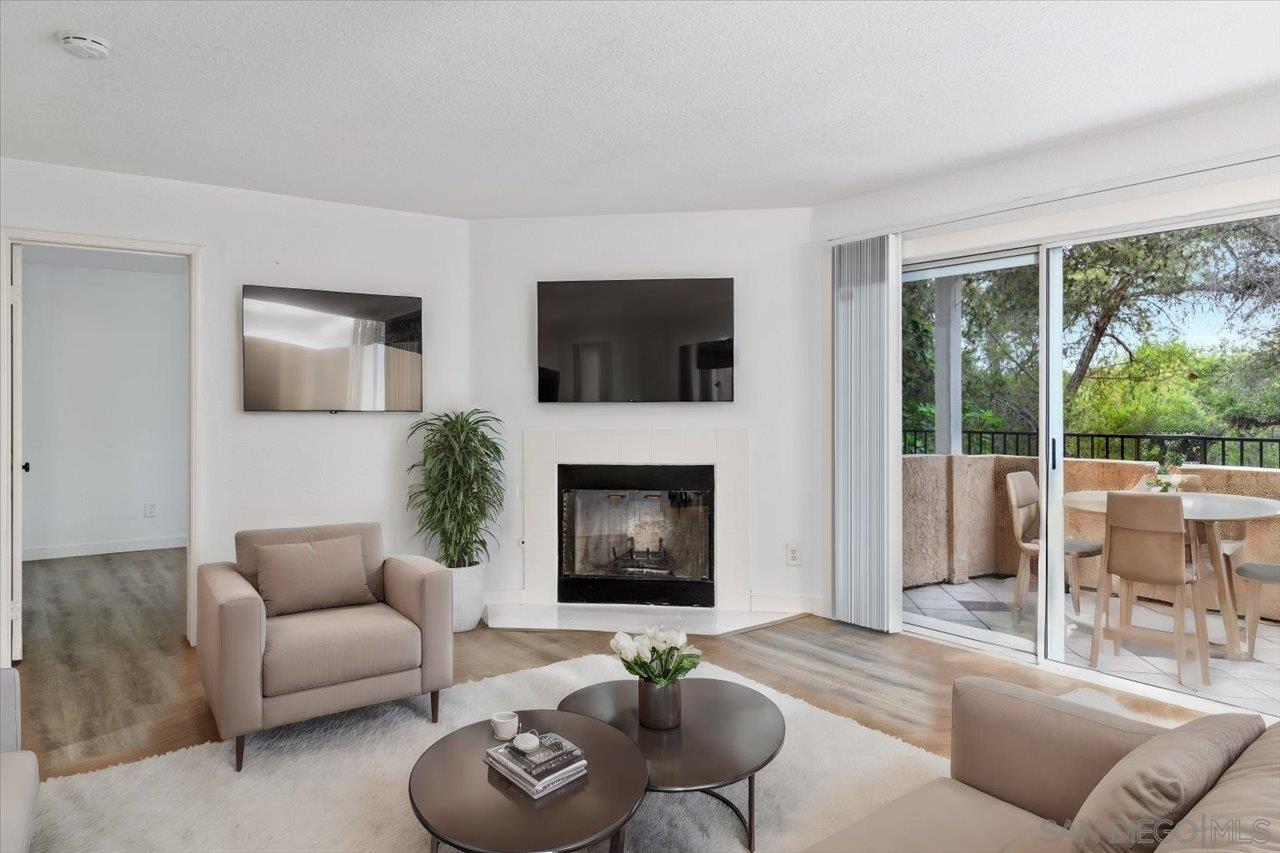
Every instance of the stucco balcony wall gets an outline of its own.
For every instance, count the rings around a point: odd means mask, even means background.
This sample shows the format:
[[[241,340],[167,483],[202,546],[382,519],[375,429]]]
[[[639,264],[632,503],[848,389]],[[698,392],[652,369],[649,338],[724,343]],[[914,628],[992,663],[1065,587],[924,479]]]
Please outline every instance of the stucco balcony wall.
[[[975,456],[930,454],[903,457],[904,528],[904,588],[940,582],[961,583],[974,576],[987,574],[1010,575],[1016,572],[1018,556],[1008,509],[1006,475],[1015,470],[1037,471],[1035,457],[1000,455]],[[1064,490],[1128,490],[1156,468],[1153,463],[1107,460],[1066,459]],[[1208,491],[1280,499],[1280,471],[1242,467],[1186,466],[1183,472],[1200,474]],[[1280,519],[1221,526],[1224,538],[1245,538],[1244,561],[1280,562]],[[1066,534],[1074,537],[1103,539],[1103,519],[1100,515],[1070,511],[1066,515]],[[1280,620],[1280,589],[1271,586],[1263,590],[1263,616]],[[1082,587],[1095,588],[1099,559],[1081,561],[1080,580]],[[1154,589],[1138,589],[1140,595],[1160,599]]]

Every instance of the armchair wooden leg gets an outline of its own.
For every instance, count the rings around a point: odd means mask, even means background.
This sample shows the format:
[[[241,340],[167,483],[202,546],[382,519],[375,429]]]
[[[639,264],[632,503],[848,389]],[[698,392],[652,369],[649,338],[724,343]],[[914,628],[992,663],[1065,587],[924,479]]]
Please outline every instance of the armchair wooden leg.
[[[243,764],[246,735],[241,735],[236,737],[235,742],[235,769],[238,773],[242,770]]]
[[[435,723],[439,721],[439,709],[440,691],[436,690],[430,693],[431,718],[431,722]]]

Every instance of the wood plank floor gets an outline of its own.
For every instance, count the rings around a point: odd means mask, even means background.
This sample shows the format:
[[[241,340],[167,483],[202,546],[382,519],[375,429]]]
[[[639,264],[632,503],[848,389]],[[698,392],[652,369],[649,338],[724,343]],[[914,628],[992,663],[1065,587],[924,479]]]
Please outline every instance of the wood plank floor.
[[[216,728],[202,693],[193,650],[181,636],[180,589],[183,554],[181,550],[27,563],[26,658],[20,665],[24,703],[24,746],[38,753],[43,778],[83,772],[217,739]],[[947,757],[950,751],[950,684],[962,675],[987,675],[1061,694],[1085,684],[1016,662],[905,635],[886,636],[810,615],[775,625],[734,635],[696,640],[710,661],[816,705]],[[460,682],[607,651],[608,635],[599,632],[494,630],[482,627],[455,638],[455,676]],[[1113,691],[1127,707],[1176,722],[1195,716],[1193,712]]]

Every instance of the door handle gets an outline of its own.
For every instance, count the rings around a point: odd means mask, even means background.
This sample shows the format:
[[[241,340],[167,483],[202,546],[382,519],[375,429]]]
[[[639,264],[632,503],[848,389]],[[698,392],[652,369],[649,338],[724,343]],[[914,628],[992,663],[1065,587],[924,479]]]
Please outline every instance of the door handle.
[[[30,462],[24,462],[21,467],[23,472],[30,472]]]

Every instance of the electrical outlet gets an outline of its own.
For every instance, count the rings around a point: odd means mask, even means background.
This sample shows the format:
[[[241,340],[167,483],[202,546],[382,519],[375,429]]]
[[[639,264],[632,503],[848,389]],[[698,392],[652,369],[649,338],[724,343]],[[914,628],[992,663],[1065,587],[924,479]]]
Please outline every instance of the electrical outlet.
[[[785,545],[786,564],[789,566],[801,566],[800,544],[796,543],[789,543]]]
[[[143,518],[155,518],[157,511],[157,504],[154,502],[145,502],[143,506]]]

